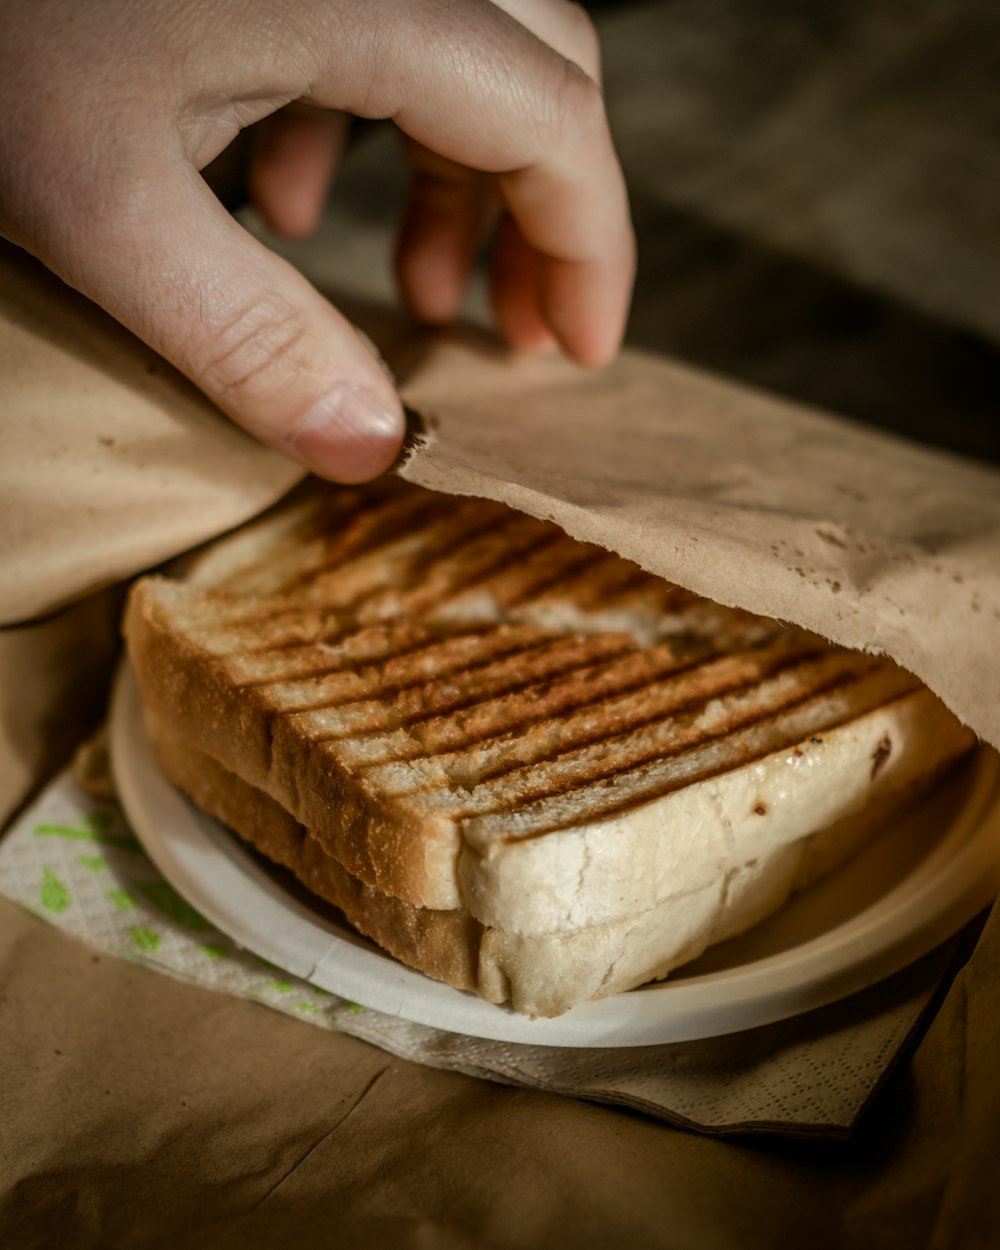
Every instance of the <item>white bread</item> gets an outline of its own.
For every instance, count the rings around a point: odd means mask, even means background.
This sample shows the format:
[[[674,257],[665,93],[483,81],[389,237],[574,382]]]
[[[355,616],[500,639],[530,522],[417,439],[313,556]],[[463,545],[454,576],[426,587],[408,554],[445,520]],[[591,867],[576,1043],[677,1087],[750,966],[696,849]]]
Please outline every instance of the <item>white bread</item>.
[[[184,742],[183,737],[157,724],[152,731],[167,776],[202,808],[224,822],[273,861],[291,870],[312,893],[337,907],[354,927],[405,963],[459,989],[470,990],[495,1003],[511,1002],[514,1009],[532,1016],[555,1016],[577,1003],[623,991],[662,977],[715,942],[745,930],[777,909],[791,894],[842,863],[858,846],[867,843],[898,808],[900,796],[895,794],[812,836],[763,854],[692,893],[676,896],[630,919],[561,933],[524,936],[483,925],[464,908],[437,912],[385,895],[354,877],[277,803]]]
[[[665,972],[719,937],[772,911],[824,855],[810,858],[808,837],[833,825],[841,831],[822,845],[851,844],[904,795],[970,747],[974,739],[919,682],[889,662],[845,651],[803,632],[698,599],[605,552],[572,541],[555,528],[481,501],[447,499],[397,482],[358,490],[321,489],[208,549],[184,580],[144,579],[133,592],[127,620],[129,646],[144,699],[171,737],[276,803],[378,911],[382,944],[400,954],[393,930],[480,926],[477,989],[541,1015]]]

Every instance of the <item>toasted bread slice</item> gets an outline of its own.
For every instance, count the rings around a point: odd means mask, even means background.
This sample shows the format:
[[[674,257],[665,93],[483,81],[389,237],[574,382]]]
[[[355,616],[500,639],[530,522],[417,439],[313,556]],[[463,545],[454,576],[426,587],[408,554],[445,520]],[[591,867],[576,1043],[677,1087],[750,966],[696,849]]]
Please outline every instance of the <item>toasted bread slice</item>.
[[[661,978],[700,953],[710,944],[744,931],[777,909],[793,893],[838,866],[885,825],[909,794],[891,793],[856,814],[796,842],[761,851],[753,860],[692,892],[667,899],[630,918],[581,929],[528,936],[485,925],[465,908],[432,911],[382,893],[354,876],[275,800],[240,779],[160,723],[151,729],[167,776],[204,810],[217,817],[274,862],[290,869],[313,894],[337,907],[354,927],[402,962],[459,989],[475,991],[495,1004],[509,1001],[516,1010],[534,1016],[556,1016],[581,1001],[607,996]]]
[[[397,481],[360,489],[320,488],[209,549],[181,581],[146,578],[133,591],[127,622],[129,646],[144,699],[167,729],[284,808],[350,876],[382,895],[430,912],[463,912],[510,941],[622,925],[670,900],[708,891],[718,912],[723,882],[752,859],[764,859],[911,786],[972,746],[973,736],[913,677],[883,659],[846,651],[799,630],[702,600],[551,526],[484,501],[446,498]]]

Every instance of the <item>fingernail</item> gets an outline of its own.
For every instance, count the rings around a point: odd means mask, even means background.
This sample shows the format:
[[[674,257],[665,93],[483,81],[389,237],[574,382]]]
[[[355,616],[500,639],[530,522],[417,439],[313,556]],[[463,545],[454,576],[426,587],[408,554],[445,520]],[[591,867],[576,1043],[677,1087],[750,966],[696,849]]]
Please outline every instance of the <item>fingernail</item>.
[[[313,406],[289,431],[285,441],[290,451],[319,475],[344,483],[364,482],[371,479],[389,467],[397,455],[404,433],[404,419],[401,411],[394,411],[372,392],[361,386],[343,385],[331,391]]]

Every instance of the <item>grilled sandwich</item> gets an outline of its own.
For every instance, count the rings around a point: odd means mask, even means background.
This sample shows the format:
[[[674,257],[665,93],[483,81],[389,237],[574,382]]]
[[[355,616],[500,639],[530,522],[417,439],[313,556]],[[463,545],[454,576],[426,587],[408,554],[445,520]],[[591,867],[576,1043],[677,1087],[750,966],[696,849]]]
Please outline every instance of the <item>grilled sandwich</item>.
[[[208,548],[179,580],[146,577],[133,590],[127,621],[129,648],[166,772],[197,801],[339,908],[356,927],[412,967],[530,1014],[545,1015],[661,977],[714,942],[751,926],[875,834],[891,812],[973,744],[973,737],[920,682],[887,660],[840,649],[804,631],[703,600],[561,530],[488,501],[445,497],[389,479],[363,488],[309,487],[289,504]]]

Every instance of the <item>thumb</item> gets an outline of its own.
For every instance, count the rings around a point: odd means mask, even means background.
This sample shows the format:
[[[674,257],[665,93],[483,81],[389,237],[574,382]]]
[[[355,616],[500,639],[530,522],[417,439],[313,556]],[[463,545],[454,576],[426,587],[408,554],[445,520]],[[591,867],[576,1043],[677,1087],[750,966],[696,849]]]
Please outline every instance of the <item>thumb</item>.
[[[89,236],[82,264],[68,263],[68,279],[178,367],[226,413],[260,440],[298,459],[321,476],[346,483],[366,481],[388,468],[398,452],[405,427],[400,402],[384,370],[347,320],[292,267],[251,236],[228,215],[192,167],[175,164],[166,188],[160,171],[157,195],[146,193],[96,226],[97,247]]]

